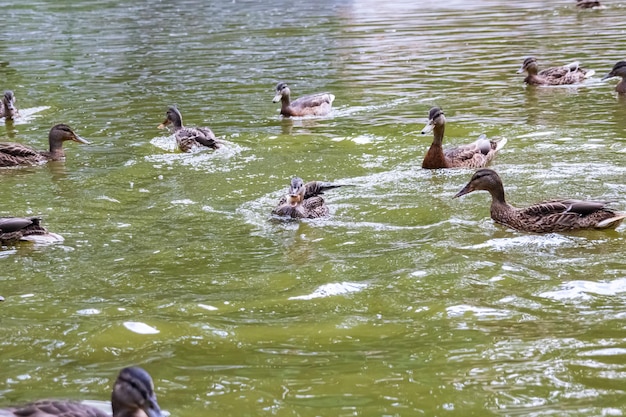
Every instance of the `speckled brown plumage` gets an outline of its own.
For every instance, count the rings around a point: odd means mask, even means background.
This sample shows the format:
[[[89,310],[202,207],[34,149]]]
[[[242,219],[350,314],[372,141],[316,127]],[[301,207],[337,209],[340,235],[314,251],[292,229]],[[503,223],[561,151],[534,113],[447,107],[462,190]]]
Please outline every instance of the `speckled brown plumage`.
[[[492,195],[491,212],[491,217],[494,221],[520,231],[539,233],[564,232],[585,229],[615,229],[626,217],[626,213],[616,211],[606,207],[610,202],[587,200],[563,199],[546,201],[523,208],[515,208],[506,202],[503,184],[500,177],[495,171],[488,169],[480,169],[474,173],[468,184],[454,196],[455,198],[478,190],[488,191]]]
[[[444,150],[442,146],[445,128],[445,117],[443,112],[439,107],[434,107],[430,109],[428,122],[421,133],[425,134],[431,131],[434,131],[433,141],[423,160],[422,168],[429,169],[452,168],[477,168],[485,166],[494,158],[496,154],[506,143],[506,138],[499,141],[489,141],[483,134],[479,139],[472,143],[449,148]]]
[[[111,403],[114,417],[163,417],[157,401],[151,377],[144,369],[136,367],[123,368],[117,378],[112,391]],[[0,417],[110,417],[108,414],[94,407],[74,401],[56,400],[41,400],[25,405],[0,409]]]
[[[529,57],[524,60],[522,65],[517,72],[520,73],[527,72],[524,82],[530,85],[569,85],[581,83],[586,79],[595,74],[595,70],[587,70],[580,67],[578,62],[574,62],[563,66],[549,68],[539,71],[536,58]]]
[[[615,91],[621,94],[626,94],[626,61],[618,61],[613,67],[611,71],[601,79],[604,80],[614,77],[622,77],[621,81],[616,85]]]
[[[170,106],[167,111],[165,120],[157,127],[162,129],[171,124],[176,141],[179,148],[182,152],[191,152],[197,149],[207,148],[216,149],[220,147],[220,143],[210,128],[206,127],[187,127],[183,126],[182,115],[176,106]]]
[[[39,151],[24,145],[17,143],[0,143],[0,167],[8,167],[24,165],[37,165],[52,160],[60,160],[65,158],[65,153],[63,149],[63,142],[69,140],[85,144],[89,144],[89,142],[79,136],[68,126],[64,124],[57,124],[50,129],[49,136],[49,151]]]
[[[323,116],[329,114],[332,109],[332,104],[335,98],[334,94],[328,93],[320,93],[303,96],[293,101],[290,100],[290,90],[286,83],[281,82],[276,85],[276,94],[273,100],[274,103],[281,101],[281,114],[288,117],[293,116]]]
[[[325,201],[321,196],[325,191],[343,186],[344,185],[330,184],[318,181],[312,181],[305,184],[301,178],[295,177],[291,180],[290,188],[287,195],[283,196],[271,213],[275,215],[288,217],[296,219],[309,218],[318,218],[328,216],[329,210],[325,203]]]
[[[48,234],[48,232],[40,223],[42,218],[36,217],[0,217],[0,244],[3,245],[13,244],[21,240],[29,240],[29,237],[35,235],[40,236]]]
[[[601,5],[600,1],[588,0],[576,0],[577,2],[576,7],[580,9],[586,9],[597,8],[601,7]]]

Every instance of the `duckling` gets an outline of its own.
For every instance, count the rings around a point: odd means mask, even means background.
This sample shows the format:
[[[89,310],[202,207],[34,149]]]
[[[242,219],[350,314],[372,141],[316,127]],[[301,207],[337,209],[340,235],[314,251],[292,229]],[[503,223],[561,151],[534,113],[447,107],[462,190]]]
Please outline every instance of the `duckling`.
[[[626,213],[614,211],[606,206],[610,203],[606,201],[581,200],[569,199],[551,200],[535,204],[525,208],[516,208],[506,202],[503,184],[498,174],[490,169],[479,169],[474,174],[468,184],[453,197],[456,198],[475,191],[482,190],[488,191],[492,195],[491,212],[491,218],[496,222],[520,231],[536,233],[543,233],[562,232],[585,229],[615,229],[626,217]]]
[[[437,107],[432,107],[429,112],[429,121],[420,133],[424,134],[434,131],[433,141],[422,163],[422,168],[428,169],[451,168],[478,168],[487,165],[495,156],[498,151],[506,144],[507,140],[502,138],[500,141],[489,141],[483,134],[475,142],[465,145],[449,148],[444,151],[442,145],[445,127],[445,117],[443,111]]]
[[[524,61],[517,73],[523,73],[525,70],[528,74],[524,82],[530,85],[568,85],[580,83],[595,74],[595,70],[587,70],[579,67],[580,63],[575,62],[559,67],[554,67],[538,71],[538,66],[536,58],[532,57],[528,57]]]
[[[16,244],[19,241],[35,241],[39,242],[44,241],[48,242],[63,241],[62,237],[54,233],[49,232],[42,226],[40,217],[0,217],[0,245]]]
[[[152,379],[144,369],[137,367],[129,367],[121,370],[114,384],[111,397],[112,417],[162,417],[163,415],[157,402]],[[110,417],[106,413],[94,407],[78,402],[63,400],[41,400],[25,405],[0,409],[0,417]]]
[[[576,0],[577,2],[576,7],[581,9],[596,8],[601,7],[601,5],[600,1],[586,0]]]
[[[70,127],[65,124],[57,124],[50,129],[49,136],[49,151],[39,151],[24,145],[17,143],[0,143],[0,167],[8,167],[24,165],[34,165],[53,160],[61,160],[65,158],[65,153],[63,149],[63,142],[69,140],[84,144],[89,144],[91,143],[76,134]]]
[[[604,80],[614,77],[622,77],[622,79],[617,85],[615,89],[618,93],[622,94],[626,94],[626,61],[618,61],[613,67],[611,71],[601,79]]]
[[[287,195],[282,197],[277,205],[272,211],[274,215],[290,217],[295,219],[310,218],[318,218],[327,216],[329,213],[329,209],[325,203],[325,201],[321,196],[325,191],[343,186],[338,184],[332,184],[316,181],[312,181],[305,184],[302,179],[298,177],[293,177]]]
[[[220,147],[219,143],[211,129],[207,127],[183,127],[182,115],[176,106],[170,106],[167,111],[165,120],[157,128],[164,129],[167,125],[172,124],[175,138],[179,147],[182,152],[190,152],[196,149],[205,147],[206,148],[216,149]]]
[[[290,100],[290,90],[286,83],[280,81],[276,87],[276,94],[273,100],[274,104],[281,100],[281,115],[286,117],[295,116],[323,116],[330,113],[335,96],[330,93],[320,93],[308,95],[299,98],[292,102]]]
[[[16,99],[14,93],[10,90],[5,91],[1,101],[0,102],[0,118],[4,117],[7,120],[11,120],[20,116],[18,110],[16,106]]]

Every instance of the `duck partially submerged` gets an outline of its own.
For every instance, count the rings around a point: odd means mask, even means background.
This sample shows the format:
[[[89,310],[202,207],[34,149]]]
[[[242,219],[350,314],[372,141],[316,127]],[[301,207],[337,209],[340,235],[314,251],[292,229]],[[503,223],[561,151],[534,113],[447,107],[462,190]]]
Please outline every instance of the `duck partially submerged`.
[[[176,106],[170,106],[167,111],[165,120],[157,128],[162,129],[171,124],[176,141],[179,148],[182,152],[190,152],[197,149],[206,148],[215,149],[219,148],[220,144],[211,129],[207,127],[187,127],[183,126],[182,115]]]
[[[300,177],[293,177],[287,195],[282,197],[276,207],[272,210],[272,214],[280,216],[284,216],[296,219],[309,218],[318,218],[327,216],[329,213],[329,209],[325,203],[325,201],[321,196],[325,191],[343,186],[338,184],[331,184],[318,181],[312,181],[305,184]]]
[[[530,85],[569,85],[582,83],[586,79],[595,74],[595,70],[588,70],[581,68],[579,62],[573,62],[569,64],[558,67],[549,68],[539,71],[536,58],[532,57],[528,57],[524,61],[517,73],[523,73],[525,70],[528,74],[524,80],[524,82]]]
[[[0,143],[0,167],[9,167],[25,165],[35,165],[47,162],[53,160],[61,160],[65,158],[65,153],[63,149],[63,142],[68,141],[73,141],[84,144],[91,143],[76,134],[70,127],[64,124],[57,124],[50,129],[49,136],[49,151],[39,151],[27,146],[17,143],[8,142],[4,143]]]
[[[163,415],[157,402],[152,379],[144,369],[137,367],[129,367],[121,370],[114,384],[111,397],[112,417],[162,417]],[[62,400],[41,400],[29,404],[0,409],[0,417],[110,417],[108,414],[99,409],[89,405],[74,401]]]
[[[5,91],[1,101],[0,102],[0,118],[4,118],[7,120],[11,120],[19,117],[19,113],[16,104],[16,99],[14,93],[10,90]]]
[[[483,134],[475,142],[450,148],[444,150],[442,146],[446,121],[443,111],[437,107],[432,107],[429,112],[429,118],[428,122],[421,133],[424,134],[434,131],[433,141],[422,163],[422,168],[428,169],[451,168],[478,168],[487,165],[495,156],[498,151],[506,144],[507,140],[503,139],[499,141],[489,141]]]
[[[613,67],[611,71],[601,79],[604,80],[614,77],[621,77],[622,79],[617,85],[615,89],[618,93],[622,94],[626,94],[626,61],[618,61]]]
[[[576,7],[580,9],[586,9],[597,8],[601,7],[601,5],[600,1],[588,0],[576,0],[577,2]]]
[[[43,243],[50,243],[64,241],[60,235],[50,232],[42,226],[40,217],[0,217],[0,245],[5,245],[14,244],[20,241],[29,241]]]
[[[539,233],[564,232],[585,229],[615,229],[626,217],[626,213],[613,210],[607,207],[610,202],[602,201],[567,199],[549,200],[523,208],[516,208],[506,202],[503,184],[498,174],[490,169],[480,169],[474,173],[468,184],[453,197],[456,198],[475,191],[482,190],[488,191],[492,195],[491,212],[491,218],[496,222],[520,231]]]
[[[286,83],[280,81],[276,87],[276,94],[273,100],[274,104],[281,100],[281,115],[288,117],[293,116],[324,116],[329,114],[332,109],[332,104],[335,98],[334,94],[328,93],[320,93],[303,96],[293,101],[290,100],[290,90]]]

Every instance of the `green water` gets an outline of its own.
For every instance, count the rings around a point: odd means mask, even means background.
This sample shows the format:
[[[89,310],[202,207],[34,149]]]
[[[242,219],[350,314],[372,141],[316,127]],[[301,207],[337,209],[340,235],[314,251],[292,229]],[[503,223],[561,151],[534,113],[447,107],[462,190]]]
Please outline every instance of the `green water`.
[[[468,142],[482,133],[509,141],[492,166],[503,178],[510,202],[519,206],[554,197],[615,199],[615,208],[626,210],[626,103],[613,92],[616,81],[598,82],[623,55],[625,3],[608,1],[604,10],[577,12],[572,1],[331,2],[202,2],[25,1],[1,2],[0,89],[13,89],[24,117],[9,126],[0,121],[0,138],[45,149],[50,126],[63,121],[93,145],[66,144],[66,163],[0,171],[0,215],[42,215],[46,226],[66,239],[61,245],[8,247],[0,251],[0,344],[0,407],[40,398],[58,397],[106,401],[118,369],[135,363],[153,375],[160,403],[173,416],[465,416],[624,415],[626,411],[626,268],[623,225],[616,231],[533,236],[499,227],[490,220],[486,193],[451,199],[472,176],[469,170],[425,171],[419,167],[432,137],[419,135],[432,105],[443,106],[447,118],[446,145]],[[332,216],[326,220],[284,224],[270,220],[269,213],[293,176],[355,185],[326,193]],[[587,85],[577,88],[527,88],[516,71],[529,54],[546,67],[578,60],[598,73]],[[156,128],[173,102],[178,105],[188,126],[205,125],[229,143],[219,151],[184,154],[169,151],[174,139]],[[294,96],[327,90],[336,95],[335,110],[326,118],[282,120],[272,100],[276,82],[287,81]]]

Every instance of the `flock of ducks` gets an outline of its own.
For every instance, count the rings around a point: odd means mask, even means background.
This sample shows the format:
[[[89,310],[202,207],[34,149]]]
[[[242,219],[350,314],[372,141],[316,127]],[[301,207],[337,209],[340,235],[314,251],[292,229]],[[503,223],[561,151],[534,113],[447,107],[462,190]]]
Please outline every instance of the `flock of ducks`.
[[[475,191],[485,190],[491,194],[491,218],[496,222],[517,230],[536,233],[563,232],[582,229],[615,229],[626,217],[626,213],[615,211],[608,207],[609,201],[562,199],[545,201],[523,208],[517,208],[507,203],[501,177],[493,170],[484,168],[506,144],[506,139],[491,141],[482,136],[472,143],[444,149],[442,145],[445,127],[445,117],[441,108],[434,107],[429,110],[428,121],[421,134],[433,133],[433,141],[422,162],[422,169],[466,168],[477,169],[467,184],[453,198],[460,197]],[[129,367],[121,370],[114,384],[111,398],[113,417],[162,417],[150,375],[140,367]],[[331,184],[318,181],[305,182],[298,176],[291,180],[288,191],[272,211],[273,215],[297,219],[325,217],[329,215],[329,209],[322,196],[326,191],[348,184]],[[66,124],[56,124],[49,132],[49,151],[40,151],[18,143],[0,143],[0,168],[39,164],[64,158],[63,142],[68,141],[89,144],[87,140],[79,136]],[[22,406],[0,409],[0,417],[107,417],[107,413],[83,403],[60,400],[42,400]],[[178,146],[182,152],[191,152],[201,148],[216,149],[223,145],[209,127],[184,127],[182,115],[175,105],[167,109],[165,120],[157,127],[161,128],[171,127]],[[594,71],[582,69],[577,62],[540,71],[535,57],[527,57],[518,72],[527,72],[525,82],[530,85],[564,85],[581,83],[593,75]],[[323,116],[330,113],[335,96],[329,93],[312,94],[291,101],[289,88],[285,82],[279,82],[273,103],[281,102],[280,114],[285,117],[304,116]],[[42,225],[40,217],[0,217],[0,245],[12,244],[21,240],[29,240],[34,236],[50,234]],[[14,93],[8,89],[4,94],[0,103],[0,118],[10,121],[20,116]],[[619,94],[626,94],[626,61],[619,61],[602,79],[622,77],[615,89]],[[577,8],[589,8],[601,6],[598,1],[577,0]]]
[[[539,233],[559,232],[583,229],[599,229],[616,228],[626,216],[608,207],[608,201],[586,201],[567,199],[546,201],[524,208],[515,208],[506,202],[502,180],[496,172],[485,168],[505,145],[507,140],[492,141],[482,135],[473,143],[443,149],[443,142],[446,120],[442,108],[434,107],[429,110],[428,121],[421,134],[433,133],[433,141],[422,162],[422,169],[466,168],[478,169],[469,182],[455,197],[479,190],[486,190],[492,195],[491,216],[496,222],[520,231]],[[306,183],[298,176],[291,180],[288,191],[272,211],[272,215],[295,219],[309,219],[329,216],[329,210],[322,195],[328,190],[342,186],[315,181]],[[34,165],[65,158],[63,143],[67,141],[89,144],[87,140],[79,136],[67,124],[57,124],[49,131],[49,150],[40,151],[18,143],[0,143],[0,167],[13,167],[25,165]],[[184,127],[182,114],[175,105],[167,109],[165,118],[158,128],[171,128],[178,147],[183,152],[191,152],[201,149],[216,149],[225,144],[207,127]],[[284,117],[324,116],[330,114],[335,96],[328,92],[306,95],[291,102],[291,91],[286,83],[280,81],[275,88],[274,103],[281,102],[280,114]],[[530,85],[571,85],[581,83],[593,75],[594,71],[581,68],[578,62],[539,71],[537,59],[529,56],[523,62],[518,72],[527,72],[525,82]],[[49,233],[41,224],[41,219],[37,217],[0,217],[0,246],[48,235],[58,241],[58,235]],[[3,95],[0,105],[0,117],[10,121],[20,116],[16,103],[15,94],[8,89]],[[626,94],[626,61],[619,61],[602,79],[622,77],[615,89],[619,94]],[[587,2],[578,0],[579,7],[586,7]]]

